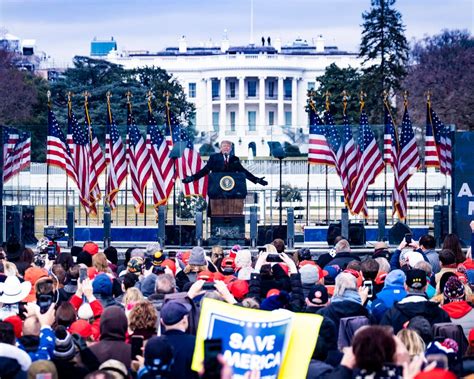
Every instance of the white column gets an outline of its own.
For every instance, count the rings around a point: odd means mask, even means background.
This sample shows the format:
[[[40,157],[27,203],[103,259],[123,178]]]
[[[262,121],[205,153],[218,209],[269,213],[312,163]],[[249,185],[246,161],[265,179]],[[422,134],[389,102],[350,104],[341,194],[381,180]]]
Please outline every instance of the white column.
[[[219,132],[220,135],[225,135],[225,131],[227,126],[226,123],[226,78],[221,76],[220,81],[220,110],[219,121],[220,125]]]
[[[266,128],[265,105],[265,81],[266,77],[261,76],[260,78],[259,76],[259,119],[257,127],[257,130],[265,132]]]
[[[246,128],[245,125],[246,125],[245,102],[245,77],[238,77],[238,124],[236,127],[236,131],[239,136],[245,135]]]
[[[277,95],[278,97],[277,105],[278,109],[278,125],[282,126],[285,122],[284,117],[284,90],[283,86],[284,78],[282,77],[278,77]]]
[[[213,129],[213,124],[212,126],[213,118],[212,116],[213,114],[212,91],[212,78],[208,78],[207,80],[206,78],[206,84],[207,90],[206,88],[207,108],[207,126],[206,130],[208,131],[212,131]]]
[[[299,125],[296,124],[298,123],[297,119],[298,107],[297,108],[298,102],[298,82],[299,78],[295,77],[293,77],[292,82],[292,95],[291,106],[292,118],[291,116],[292,127],[295,128]]]

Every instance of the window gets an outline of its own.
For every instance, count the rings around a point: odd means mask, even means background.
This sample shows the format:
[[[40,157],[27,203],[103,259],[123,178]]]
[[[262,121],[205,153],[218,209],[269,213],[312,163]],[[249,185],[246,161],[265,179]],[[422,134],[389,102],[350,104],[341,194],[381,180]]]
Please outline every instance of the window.
[[[230,131],[235,132],[236,126],[236,112],[232,111],[230,113]]]
[[[219,84],[220,84],[218,80],[212,80],[212,98],[218,98],[219,96]]]
[[[236,94],[236,83],[232,81],[230,83],[229,81],[230,98],[235,98]]]
[[[249,131],[256,131],[256,111],[249,111],[248,114],[248,121]]]
[[[275,82],[273,81],[269,81],[268,84],[268,97],[270,98],[274,98],[275,96]]]
[[[314,82],[308,82],[307,89],[310,90],[315,90],[316,88],[316,83]]]
[[[247,84],[248,86],[248,97],[256,97],[257,80],[249,80]]]
[[[285,111],[285,126],[291,126],[292,124],[292,112],[290,111]]]
[[[284,97],[287,99],[291,99],[292,95],[292,80],[290,79],[285,79],[284,82]]]
[[[219,112],[213,112],[212,115],[212,121],[213,131],[219,131]]]
[[[189,99],[190,98],[195,98],[196,96],[196,83],[189,83],[188,92]]]
[[[269,114],[268,123],[271,127],[272,126],[274,125],[275,113],[274,111],[270,111]]]

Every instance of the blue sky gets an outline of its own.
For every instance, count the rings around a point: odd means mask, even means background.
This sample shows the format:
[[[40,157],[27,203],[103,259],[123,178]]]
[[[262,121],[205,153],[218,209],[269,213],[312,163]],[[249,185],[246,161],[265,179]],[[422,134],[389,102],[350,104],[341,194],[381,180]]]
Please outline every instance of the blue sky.
[[[60,62],[69,61],[75,55],[88,55],[92,38],[106,39],[113,35],[122,49],[158,51],[168,46],[177,46],[178,37],[185,34],[190,45],[198,45],[210,40],[218,45],[226,29],[232,46],[248,43],[250,36],[250,0],[94,0],[0,0],[0,27],[21,38],[36,39],[38,48]],[[336,45],[345,50],[356,51],[360,40],[362,12],[370,8],[370,0],[254,0],[254,40],[259,41],[262,35],[281,38],[283,43],[288,43],[298,37],[311,40],[322,34],[327,44]],[[472,0],[397,0],[396,6],[402,14],[408,40],[438,33],[443,29],[473,29],[474,12]]]

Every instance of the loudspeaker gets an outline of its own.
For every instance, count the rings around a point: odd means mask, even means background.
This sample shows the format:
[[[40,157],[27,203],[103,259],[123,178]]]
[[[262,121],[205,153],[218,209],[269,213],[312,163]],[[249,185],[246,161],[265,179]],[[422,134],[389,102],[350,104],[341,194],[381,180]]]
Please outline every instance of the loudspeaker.
[[[38,241],[35,235],[35,211],[33,206],[22,206],[22,237],[23,243],[28,244],[36,244]]]
[[[351,246],[362,246],[366,244],[366,233],[365,228],[363,223],[352,223],[354,224],[349,224],[349,242]]]
[[[409,227],[405,224],[399,221],[393,225],[389,232],[389,244],[398,245],[402,240],[405,236],[405,234],[412,234],[412,232]]]
[[[360,223],[350,223],[349,226],[349,234],[347,238],[350,245],[353,246],[360,246],[365,245],[366,241],[366,234],[364,224]],[[327,242],[329,246],[334,246],[334,242],[337,236],[341,236],[341,222],[336,223],[330,223],[327,232]]]
[[[448,206],[434,206],[434,238],[435,236],[437,246],[440,247],[449,231],[449,211]]]
[[[260,246],[273,242],[274,239],[279,238],[286,241],[287,237],[287,225],[277,226],[269,226],[263,225],[265,226],[258,226],[258,231],[257,244]]]
[[[210,237],[208,240],[208,244],[211,245],[217,244],[224,245],[230,245],[237,244],[244,245],[247,243],[245,239],[245,216],[214,217],[214,215],[211,219],[211,232]]]
[[[38,241],[35,235],[35,226],[34,207],[30,206],[5,206],[5,239],[8,240],[8,238],[14,234],[21,239],[24,244],[36,244]]]
[[[166,231],[165,241],[165,245],[184,246],[195,246],[195,226],[191,225],[166,225],[165,229]]]

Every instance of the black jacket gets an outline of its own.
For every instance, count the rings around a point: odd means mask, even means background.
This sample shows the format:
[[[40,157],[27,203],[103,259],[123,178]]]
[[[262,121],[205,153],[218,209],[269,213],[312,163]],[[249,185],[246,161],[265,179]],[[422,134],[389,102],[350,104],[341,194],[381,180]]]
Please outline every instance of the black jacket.
[[[335,265],[339,266],[342,270],[345,270],[349,262],[353,261],[354,260],[360,261],[359,257],[349,252],[340,252],[336,254],[336,255],[331,261],[327,263],[327,266],[331,266]]]
[[[427,301],[407,302],[397,302],[393,307],[386,311],[381,321],[381,325],[389,325],[393,327],[395,334],[402,329],[404,324],[416,316],[421,316],[427,319],[430,323],[432,325],[436,323],[451,322],[450,318],[447,312],[440,308],[438,303],[433,302],[425,300]],[[407,298],[408,298],[414,295],[408,295]]]
[[[333,321],[335,325],[336,331],[336,336],[340,335],[339,334],[339,325],[342,318],[357,316],[366,316],[373,325],[374,321],[373,318],[365,307],[353,301],[345,300],[341,301],[332,303],[326,307],[319,310],[318,313],[319,314],[326,318],[326,317]]]
[[[245,174],[247,179],[256,184],[260,179],[256,177],[242,166],[238,157],[234,155],[229,155],[228,161],[229,161],[228,165],[225,165],[224,157],[222,153],[215,153],[210,156],[205,166],[199,171],[192,175],[193,180],[197,180],[210,173],[211,172],[241,172]]]
[[[170,330],[163,333],[173,349],[174,361],[171,370],[174,379],[198,379],[198,373],[191,370],[191,365],[193,357],[196,338],[195,336],[176,330]]]

